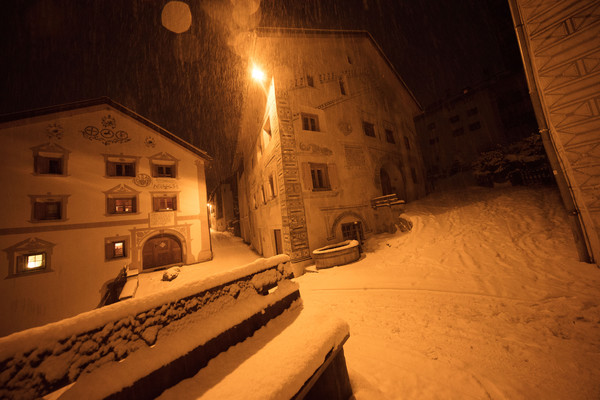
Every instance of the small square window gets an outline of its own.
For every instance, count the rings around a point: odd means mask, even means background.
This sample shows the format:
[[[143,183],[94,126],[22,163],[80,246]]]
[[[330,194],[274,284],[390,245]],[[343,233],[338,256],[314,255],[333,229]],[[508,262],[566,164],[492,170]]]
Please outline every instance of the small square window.
[[[177,210],[177,200],[176,196],[164,196],[158,197],[153,197],[153,211],[157,212],[164,211],[172,211]]]
[[[28,271],[37,270],[45,268],[45,253],[38,253],[36,254],[31,254],[23,256],[24,258],[24,270]]]
[[[310,163],[310,170],[311,174],[312,186],[313,191],[326,190],[330,190],[330,185],[328,173],[328,169],[326,164],[320,164]]]
[[[387,129],[385,129],[385,133],[387,142],[391,143],[395,143],[394,134],[393,130]]]
[[[375,133],[374,124],[364,121],[363,122],[363,130],[366,136],[375,137]]]
[[[105,257],[106,261],[128,257],[128,240],[123,237],[114,237],[112,238],[106,238],[104,244],[105,242]]]
[[[306,114],[302,113],[301,115],[302,123],[302,129],[306,131],[320,131],[319,127],[319,123],[318,116],[311,114]]]
[[[455,137],[460,136],[464,134],[464,128],[461,127],[461,128],[454,129],[452,132],[452,135]]]
[[[122,242],[113,242],[113,256],[114,258],[123,257],[125,256],[124,242],[120,241]]]
[[[479,121],[477,121],[469,125],[469,130],[472,131],[477,130],[481,128],[481,125]]]
[[[312,76],[311,75],[307,75],[306,78],[307,86],[312,87],[314,87],[314,80]]]

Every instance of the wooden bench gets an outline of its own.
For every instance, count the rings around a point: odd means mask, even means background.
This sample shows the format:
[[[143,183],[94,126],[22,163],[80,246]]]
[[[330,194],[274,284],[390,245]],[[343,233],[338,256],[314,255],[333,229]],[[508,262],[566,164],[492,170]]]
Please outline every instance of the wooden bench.
[[[255,398],[315,398],[348,399],[352,394],[343,353],[343,345],[348,337],[348,327],[343,321],[308,310],[303,310],[298,284],[291,280],[288,256],[282,255],[267,259],[262,259],[241,268],[198,282],[178,286],[151,296],[127,300],[62,321],[0,338],[0,398],[33,398],[47,395],[47,399],[151,399],[163,394],[167,398],[181,398],[180,388],[193,381],[203,397],[219,399],[225,389],[236,388]]]

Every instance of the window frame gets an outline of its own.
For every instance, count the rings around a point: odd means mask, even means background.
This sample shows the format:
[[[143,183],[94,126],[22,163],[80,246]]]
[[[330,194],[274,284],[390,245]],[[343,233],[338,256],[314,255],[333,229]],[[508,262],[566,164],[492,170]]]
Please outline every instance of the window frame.
[[[368,121],[363,120],[362,123],[363,133],[364,131],[365,136],[376,138],[375,125],[375,124]],[[372,134],[368,134],[371,132],[372,132]]]
[[[179,210],[179,199],[178,201],[179,193],[177,192],[155,192],[151,194],[151,198],[152,212],[174,212]],[[165,207],[163,208],[161,204],[163,200],[167,201],[170,200],[171,204],[171,208]]]
[[[309,168],[311,180],[311,185],[312,191],[331,191],[331,185],[328,168],[328,164],[324,163],[313,163],[309,163]],[[321,172],[321,174],[318,173]]]
[[[68,158],[70,151],[54,143],[47,143],[43,145],[32,147],[33,165],[33,175],[40,176],[67,176],[68,168]],[[50,160],[60,160],[60,172],[50,172],[51,167],[48,164]],[[46,167],[42,169],[42,163]]]
[[[48,223],[66,221],[67,219],[67,204],[69,195],[29,195],[31,203],[31,211],[30,222],[35,223]],[[40,204],[58,204],[57,210],[58,218],[40,218],[41,209]],[[43,211],[45,215],[47,212],[46,207]]]
[[[161,152],[149,157],[150,168],[151,172],[151,176],[155,178],[177,179],[179,176],[179,160],[169,154],[164,152]],[[170,168],[172,171],[168,174],[164,172],[159,171],[160,168]]]
[[[139,192],[124,184],[120,184],[104,192],[105,196],[105,216],[123,216],[140,214]],[[132,211],[117,211],[117,200],[132,200]]]
[[[389,128],[385,128],[386,141],[389,143],[394,144],[395,144],[394,130]]]
[[[126,155],[114,155],[104,154],[105,164],[105,177],[111,179],[136,178],[139,168],[139,157]],[[132,170],[127,172],[127,166],[132,166]],[[116,174],[120,166],[121,174]]]
[[[130,250],[130,241],[128,236],[115,236],[113,237],[108,237],[104,239],[104,244],[105,262],[117,260],[129,259],[131,257]],[[116,245],[122,242],[122,254],[118,255],[116,251]]]
[[[319,116],[315,114],[301,112],[301,127],[303,131],[312,132],[321,132],[319,120]]]
[[[24,240],[4,250],[7,254],[9,265],[7,278],[29,276],[41,273],[45,273],[52,272],[52,252],[55,244],[35,237]],[[29,269],[26,266],[27,258],[36,255],[42,255],[43,259],[43,266]]]

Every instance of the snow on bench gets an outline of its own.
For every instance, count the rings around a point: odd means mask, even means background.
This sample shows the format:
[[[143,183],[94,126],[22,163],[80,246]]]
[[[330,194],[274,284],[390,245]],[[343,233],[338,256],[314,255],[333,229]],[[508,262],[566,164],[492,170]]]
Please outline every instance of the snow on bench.
[[[279,255],[266,259],[261,259],[239,268],[144,297],[131,299],[94,310],[57,322],[15,333],[0,339],[0,398],[38,398],[76,381],[82,373],[90,372],[105,364],[126,360],[142,350],[158,344],[166,338],[195,324],[200,324],[195,333],[201,336],[208,332],[213,336],[218,336],[215,329],[223,331],[227,323],[206,325],[199,322],[213,316],[225,313],[236,305],[248,303],[256,313],[242,324],[235,325],[241,314],[236,314],[238,319],[230,319],[234,324],[231,329],[226,329],[217,341],[207,342],[215,355],[248,336],[289,307],[300,297],[298,289],[290,290],[288,285],[281,283],[291,277],[288,255]]]

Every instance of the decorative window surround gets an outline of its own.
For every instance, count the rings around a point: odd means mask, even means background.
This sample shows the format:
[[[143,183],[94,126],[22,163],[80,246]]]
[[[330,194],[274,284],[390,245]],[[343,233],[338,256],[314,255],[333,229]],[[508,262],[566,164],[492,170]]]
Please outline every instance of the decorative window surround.
[[[108,216],[133,215],[139,214],[139,192],[128,186],[123,184],[114,187],[109,190],[104,192],[106,200],[106,209],[105,215]]]
[[[177,211],[179,202],[178,200],[179,192],[151,192],[152,200],[152,209],[154,212]]]
[[[105,178],[124,178],[135,177],[137,173],[138,167],[139,157],[134,156],[116,155],[112,155],[104,154],[105,162]]]
[[[152,177],[171,178],[178,178],[178,166],[179,160],[169,154],[164,152],[161,152],[149,157]]]
[[[319,117],[315,114],[301,113],[302,130],[307,131],[312,131],[316,132],[320,131],[319,121]]]
[[[47,143],[42,145],[33,147],[31,149],[33,153],[33,175],[54,176],[67,176],[68,166],[69,151],[57,144],[53,143]]]
[[[31,215],[30,222],[37,223],[63,221],[67,221],[67,204],[69,195],[56,195],[48,194],[46,195],[29,195],[31,202]]]
[[[34,274],[52,272],[52,252],[55,244],[35,237],[25,240],[5,249],[9,263],[8,278],[23,276],[29,276]]]

